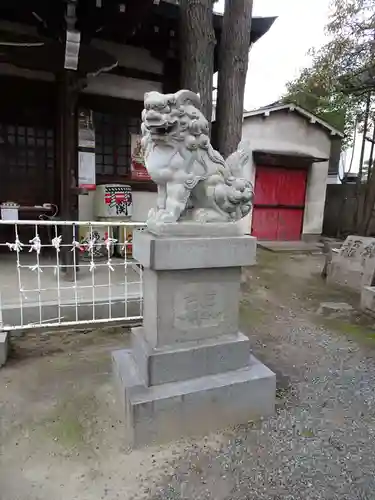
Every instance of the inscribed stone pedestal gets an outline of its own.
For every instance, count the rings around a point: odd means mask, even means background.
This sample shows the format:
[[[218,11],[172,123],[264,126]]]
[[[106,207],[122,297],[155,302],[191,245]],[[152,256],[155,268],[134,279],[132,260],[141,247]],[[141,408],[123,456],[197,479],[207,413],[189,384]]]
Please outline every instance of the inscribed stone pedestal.
[[[332,255],[332,259],[328,268],[327,283],[348,287],[356,291],[360,292],[364,286],[372,286],[375,272],[375,238],[370,237],[352,236],[348,236],[344,243],[339,250]]]
[[[275,375],[251,355],[248,339],[238,331],[238,317],[241,269],[237,262],[246,265],[255,263],[256,240],[248,236],[229,238],[181,238],[169,238],[152,235],[144,231],[135,231],[133,241],[134,255],[145,268],[143,272],[144,302],[144,326],[133,330],[131,350],[116,351],[113,355],[114,374],[121,394],[127,427],[127,434],[133,446],[178,438],[184,435],[206,432],[222,426],[244,422],[250,419],[272,414],[274,410],[275,392]],[[207,259],[207,254],[212,256],[212,267],[200,267],[199,262]],[[218,250],[221,244],[225,251]],[[190,248],[196,251],[189,255]]]

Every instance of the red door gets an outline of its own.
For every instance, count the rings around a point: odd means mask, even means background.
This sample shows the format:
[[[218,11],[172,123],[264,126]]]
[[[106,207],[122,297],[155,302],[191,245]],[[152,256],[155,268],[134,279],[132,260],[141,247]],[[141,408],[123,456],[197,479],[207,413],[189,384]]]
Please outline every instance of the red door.
[[[301,236],[303,220],[306,187],[307,173],[307,169],[290,169],[279,167],[272,167],[256,166],[254,202],[254,207],[252,221],[252,234],[261,240],[299,240]]]

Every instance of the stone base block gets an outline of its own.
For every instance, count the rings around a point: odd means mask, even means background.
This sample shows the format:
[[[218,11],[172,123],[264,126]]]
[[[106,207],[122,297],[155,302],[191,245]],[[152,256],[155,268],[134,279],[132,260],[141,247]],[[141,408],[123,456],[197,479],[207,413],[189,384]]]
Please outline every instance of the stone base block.
[[[361,310],[371,315],[371,316],[375,316],[375,287],[371,286],[364,286],[361,291]]]
[[[363,279],[363,273],[359,263],[357,263],[347,260],[342,259],[339,255],[333,255],[332,260],[328,268],[327,279],[327,284],[337,286],[347,287],[358,292],[364,286]]]
[[[133,448],[176,439],[183,436],[204,434],[234,424],[245,423],[250,420],[273,414],[275,401],[276,380],[275,374],[251,355],[247,366],[241,369],[178,382],[146,387],[139,374],[131,350],[121,350],[113,353],[113,369],[116,384],[120,393],[127,431],[127,437]]]
[[[195,341],[156,348],[152,348],[145,338],[143,327],[132,328],[132,351],[141,378],[147,386],[156,385],[172,382],[176,382],[243,368],[247,365],[250,349],[249,341],[247,337],[240,333],[236,335],[223,335],[218,338],[212,338],[201,341]]]
[[[355,235],[351,235],[345,240],[338,253],[333,253],[331,262],[327,270],[327,283],[335,285],[344,286],[361,293],[363,287],[372,285],[375,273],[375,238],[369,237],[363,237]]]
[[[164,223],[149,219],[147,222],[147,228],[150,233],[159,236],[171,236],[175,237],[179,236],[190,237],[224,237],[239,236],[243,234],[240,228],[235,222],[209,223],[202,223],[190,221],[184,221],[173,223]]]
[[[161,270],[204,269],[237,267],[255,265],[257,239],[251,236],[230,236],[216,237],[208,236],[202,237],[174,236],[155,236],[148,231],[136,230],[133,234],[133,257],[145,267],[156,271]]]
[[[0,332],[0,367],[2,367],[6,363],[8,355],[9,345],[9,336],[8,332]]]

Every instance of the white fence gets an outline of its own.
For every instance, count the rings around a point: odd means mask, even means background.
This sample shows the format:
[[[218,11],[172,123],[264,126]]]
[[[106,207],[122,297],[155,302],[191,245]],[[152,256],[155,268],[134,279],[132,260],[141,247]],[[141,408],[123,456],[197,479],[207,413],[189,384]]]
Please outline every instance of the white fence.
[[[142,320],[142,268],[130,257],[132,230],[144,226],[144,224],[127,222],[59,221],[53,220],[10,221],[0,220],[0,329],[9,331],[36,328],[52,328],[62,326],[89,325],[114,322],[134,323]]]

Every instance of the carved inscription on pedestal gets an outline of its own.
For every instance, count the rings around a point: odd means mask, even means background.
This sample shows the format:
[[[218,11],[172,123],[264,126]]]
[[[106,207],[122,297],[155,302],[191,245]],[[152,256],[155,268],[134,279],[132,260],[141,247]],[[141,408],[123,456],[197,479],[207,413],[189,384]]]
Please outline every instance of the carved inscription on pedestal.
[[[347,237],[338,254],[333,256],[328,273],[328,282],[350,287],[355,290],[360,291],[363,286],[372,286],[375,278],[375,238],[369,237],[364,237],[352,235]]]
[[[218,327],[223,320],[224,296],[224,289],[223,285],[215,284],[189,283],[180,287],[175,296],[175,315],[174,326],[179,329],[184,330],[196,328]]]

